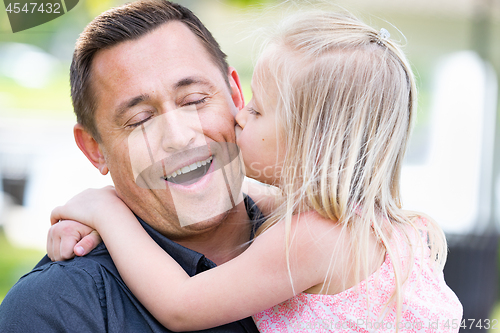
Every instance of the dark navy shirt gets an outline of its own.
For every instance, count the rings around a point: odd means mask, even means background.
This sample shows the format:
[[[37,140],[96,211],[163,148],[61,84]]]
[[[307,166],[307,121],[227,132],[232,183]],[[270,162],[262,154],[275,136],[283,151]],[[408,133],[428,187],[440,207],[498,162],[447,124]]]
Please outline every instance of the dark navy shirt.
[[[32,271],[20,278],[8,293],[0,306],[0,332],[139,332],[171,332],[159,323],[142,305],[132,293],[121,278],[104,244],[102,243],[85,257],[79,257],[66,261],[52,262],[46,255]],[[201,254],[180,245],[170,240],[139,219],[144,228],[159,245],[182,266],[185,271],[191,276],[216,266],[213,262]],[[202,332],[258,332],[251,317]],[[253,225],[251,238],[255,230],[264,220],[262,214],[250,198],[245,197],[245,206]]]

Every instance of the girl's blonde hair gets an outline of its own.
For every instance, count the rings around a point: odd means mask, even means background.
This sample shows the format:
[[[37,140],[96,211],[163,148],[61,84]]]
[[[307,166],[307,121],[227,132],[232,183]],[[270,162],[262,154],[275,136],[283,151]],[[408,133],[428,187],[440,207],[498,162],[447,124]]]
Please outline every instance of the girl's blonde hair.
[[[410,263],[415,253],[410,234],[423,227],[414,222],[421,215],[402,210],[400,191],[401,168],[415,113],[416,88],[413,74],[406,58],[399,46],[384,34],[363,23],[349,14],[341,13],[314,12],[300,14],[282,22],[275,35],[269,40],[254,77],[254,85],[264,82],[274,82],[279,95],[276,111],[279,135],[285,151],[279,184],[285,201],[271,219],[261,228],[260,233],[281,218],[287,223],[287,247],[292,240],[289,230],[292,216],[311,209],[341,225],[349,240],[347,245],[354,261],[346,270],[353,269],[357,282],[364,278],[361,272],[368,272],[370,254],[368,244],[370,233],[374,234],[394,264],[396,287],[390,301],[395,301],[398,318],[401,314],[403,286],[411,268],[399,265],[402,254],[389,245],[397,231],[410,246]],[[436,269],[442,269],[446,258],[446,242],[443,231],[429,218],[426,229],[432,259],[437,263]]]

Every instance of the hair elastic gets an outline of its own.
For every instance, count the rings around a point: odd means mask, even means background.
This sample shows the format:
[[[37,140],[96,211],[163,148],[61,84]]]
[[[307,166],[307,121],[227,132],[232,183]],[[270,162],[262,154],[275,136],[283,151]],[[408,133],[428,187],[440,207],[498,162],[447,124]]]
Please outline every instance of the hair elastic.
[[[381,45],[383,40],[388,40],[390,37],[390,33],[385,28],[381,28],[378,34],[377,35],[378,39],[377,43]]]

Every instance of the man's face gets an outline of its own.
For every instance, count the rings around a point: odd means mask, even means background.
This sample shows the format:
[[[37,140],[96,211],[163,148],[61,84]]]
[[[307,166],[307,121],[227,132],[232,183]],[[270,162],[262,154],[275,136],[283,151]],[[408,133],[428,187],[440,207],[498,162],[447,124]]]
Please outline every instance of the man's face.
[[[230,89],[219,69],[213,62],[198,38],[182,23],[173,21],[136,40],[121,43],[109,49],[99,51],[93,60],[92,73],[92,88],[97,97],[96,122],[101,138],[100,146],[119,195],[132,210],[154,228],[173,239],[181,239],[218,225],[224,217],[222,213],[228,211],[242,197],[233,197],[228,187],[238,194],[242,176],[239,164],[232,163],[228,169],[223,167],[233,160],[238,161],[235,141],[233,116],[237,111],[233,98],[235,86]]]

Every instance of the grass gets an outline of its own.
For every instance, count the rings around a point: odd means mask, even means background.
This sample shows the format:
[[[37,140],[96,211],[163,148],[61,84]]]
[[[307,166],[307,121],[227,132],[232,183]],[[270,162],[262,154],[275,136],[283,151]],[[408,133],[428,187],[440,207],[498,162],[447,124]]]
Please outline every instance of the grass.
[[[20,277],[30,271],[43,256],[45,254],[40,251],[15,247],[8,241],[1,227],[0,228],[0,302],[1,302],[9,290],[17,281]]]
[[[497,302],[492,311],[490,317],[491,320],[496,319],[497,319],[498,323],[500,323],[500,302],[497,301]]]

